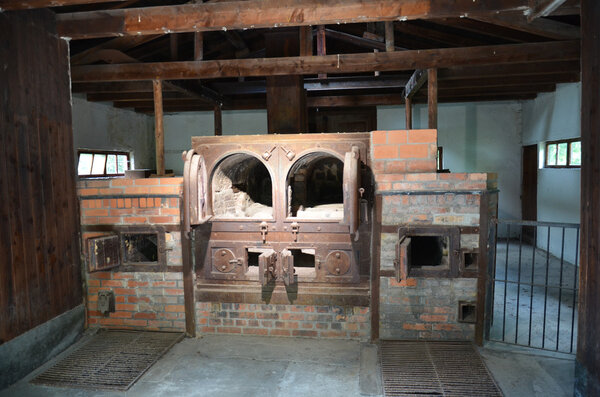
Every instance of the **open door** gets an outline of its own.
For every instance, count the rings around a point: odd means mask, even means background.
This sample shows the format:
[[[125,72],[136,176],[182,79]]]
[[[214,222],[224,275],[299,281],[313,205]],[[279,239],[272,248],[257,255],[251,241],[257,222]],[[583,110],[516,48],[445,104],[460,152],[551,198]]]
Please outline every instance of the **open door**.
[[[285,285],[288,286],[295,284],[294,258],[292,252],[286,249],[281,252],[282,270],[283,280]]]
[[[259,261],[259,279],[262,286],[264,286],[273,281],[276,281],[277,275],[276,263],[277,261],[277,254],[274,250],[270,249],[260,254],[258,259]]]
[[[354,234],[358,229],[360,217],[359,210],[360,196],[359,192],[360,184],[360,166],[359,151],[358,147],[353,146],[351,151],[345,154],[343,176],[343,188],[344,210],[344,224],[349,225],[350,233]]]
[[[396,273],[396,280],[399,282],[408,278],[408,268],[411,261],[410,255],[411,249],[411,237],[403,237],[396,245],[396,258],[394,262],[395,269]]]
[[[185,160],[184,169],[184,215],[191,225],[196,225],[205,223],[211,217],[207,215],[207,172],[203,156],[191,151],[184,153]]]

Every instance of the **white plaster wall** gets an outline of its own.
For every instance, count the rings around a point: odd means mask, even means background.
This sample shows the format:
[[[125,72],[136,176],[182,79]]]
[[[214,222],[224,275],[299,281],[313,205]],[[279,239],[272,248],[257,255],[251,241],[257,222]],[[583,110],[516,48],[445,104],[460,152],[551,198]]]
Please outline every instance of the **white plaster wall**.
[[[79,149],[94,149],[127,151],[132,154],[135,168],[155,168],[154,122],[153,117],[127,110],[115,108],[109,104],[90,102],[79,96],[73,96],[72,117],[74,144],[75,153]]]
[[[539,94],[536,99],[524,102],[523,109],[523,145],[538,144],[542,147],[544,142],[555,140],[580,137],[581,113],[581,83],[571,83],[558,85],[555,92]],[[542,221],[569,223],[580,223],[580,169],[552,169],[540,168],[538,172],[537,207],[537,220]],[[565,258],[572,263],[575,259],[576,243],[576,234],[572,231],[567,231],[565,238]],[[552,229],[551,234],[550,251],[555,255],[560,257],[561,251],[561,229]],[[541,229],[538,238],[538,245],[545,249],[547,245],[547,237],[546,230]]]
[[[187,112],[185,113],[172,113],[164,115],[165,145],[165,160],[166,168],[173,169],[176,175],[182,175],[183,171],[183,162],[180,154],[191,147],[191,136],[210,136],[214,134],[214,119],[213,112]],[[246,110],[242,111],[222,111],[223,135],[240,135],[263,134],[267,134],[267,115],[266,110]]]
[[[505,219],[519,219],[521,215],[520,197],[521,193],[521,103],[514,101],[497,102],[440,104],[438,110],[438,143],[443,147],[444,167],[453,172],[497,172],[499,189],[499,217]],[[378,107],[378,129],[384,130],[405,128],[405,111],[403,106],[390,106],[388,107]],[[413,109],[413,128],[427,128],[427,105],[416,105]]]

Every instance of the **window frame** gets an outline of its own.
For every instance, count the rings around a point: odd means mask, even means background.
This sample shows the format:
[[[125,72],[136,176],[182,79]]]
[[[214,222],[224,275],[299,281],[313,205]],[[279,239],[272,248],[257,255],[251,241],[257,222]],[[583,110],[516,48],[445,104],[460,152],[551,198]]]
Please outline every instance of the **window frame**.
[[[544,157],[544,168],[573,168],[571,169],[581,168],[581,165],[571,165],[571,144],[575,142],[581,142],[581,138],[572,138],[570,139],[565,139],[550,141],[545,142]],[[567,143],[567,156],[565,165],[549,165],[548,161],[549,145],[556,145],[556,162],[558,162],[558,145]]]
[[[106,173],[106,162],[109,155],[113,155],[117,156],[121,155],[125,155],[127,159],[127,166],[126,170],[129,170],[131,156],[130,152],[125,151],[107,150],[77,149],[77,177],[86,179],[93,178],[120,177],[124,176],[126,173],[118,173],[110,174]],[[99,174],[79,175],[78,170],[79,163],[81,154],[90,154],[95,155],[97,154],[106,156],[104,163],[103,173]],[[92,165],[93,168],[93,162]]]

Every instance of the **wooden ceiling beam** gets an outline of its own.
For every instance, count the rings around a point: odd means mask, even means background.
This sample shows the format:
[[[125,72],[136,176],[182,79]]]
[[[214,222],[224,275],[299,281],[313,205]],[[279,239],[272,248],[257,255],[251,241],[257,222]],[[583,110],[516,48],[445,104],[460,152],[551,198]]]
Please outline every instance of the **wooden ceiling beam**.
[[[101,93],[134,92],[153,92],[153,85],[151,81],[131,81],[129,82],[110,82],[88,83],[72,83],[72,93]],[[164,87],[164,91],[168,91],[168,88]]]
[[[115,38],[76,54],[72,55],[70,58],[71,65],[76,65],[93,63],[97,52],[103,50],[117,50],[123,52],[151,41],[163,35],[148,35],[146,36],[128,36]]]
[[[87,93],[87,100],[93,102],[105,102],[124,101],[153,100],[153,92],[120,92],[116,93]],[[163,101],[166,101],[168,99],[177,99],[186,98],[184,95],[177,92],[163,92]]]
[[[330,96],[308,97],[307,100],[307,106],[312,108],[319,107],[349,107],[372,106],[395,105],[404,104],[404,97],[400,94],[382,94],[376,95],[363,95],[341,96]]]
[[[429,40],[442,45],[442,46],[457,47],[462,47],[484,45],[491,44],[488,42],[484,42],[480,40],[474,39],[468,36],[468,32],[466,35],[461,35],[445,32],[422,26],[414,22],[407,21],[403,22],[399,22],[394,25],[394,29],[399,33],[412,35]]]
[[[321,107],[342,107],[365,106],[388,106],[404,104],[404,97],[399,94],[385,94],[377,95],[331,96],[307,98],[307,106],[312,108]],[[530,100],[536,97],[538,93],[504,93],[488,92],[488,93],[469,96],[463,93],[454,96],[450,93],[445,93],[438,97],[438,102],[442,103],[519,100]],[[176,102],[167,102],[163,104],[165,112],[209,111],[213,111],[212,107],[201,102],[180,101]],[[252,99],[232,100],[228,106],[224,106],[222,110],[254,110],[267,108],[265,98]],[[145,113],[153,113],[154,109],[152,101],[141,101],[137,102],[117,102],[114,106],[124,108],[134,108],[135,111]],[[427,96],[417,96],[413,98],[414,103],[427,103]]]
[[[535,99],[538,95],[535,93],[525,93],[503,94],[490,93],[489,95],[467,96],[463,96],[451,97],[453,96],[438,97],[438,103],[456,103],[473,102],[496,101],[504,101],[527,100]],[[423,104],[428,102],[426,96],[422,96],[413,98],[413,103],[419,103]]]
[[[9,10],[20,10],[41,8],[65,6],[82,5],[98,3],[122,2],[128,0],[0,0],[0,11]]]
[[[73,39],[79,39],[127,35],[139,35],[186,32],[266,28],[292,26],[385,21],[426,18],[460,17],[465,15],[474,16],[487,16],[505,12],[523,12],[529,9],[529,0],[491,0],[484,2],[475,2],[471,0],[456,0],[451,2],[435,0],[373,0],[368,2],[361,0],[249,0],[218,3],[206,3],[111,10],[61,14],[57,16],[57,28],[59,35]]]
[[[543,18],[536,19],[529,22],[526,16],[522,14],[508,14],[506,15],[499,15],[479,17],[475,16],[471,18],[489,23],[506,27],[528,33],[556,40],[580,39],[580,27],[549,19]]]
[[[386,43],[366,38],[357,36],[347,33],[338,31],[331,29],[326,28],[325,33],[327,37],[332,39],[337,40],[354,45],[358,47],[370,50],[377,49],[382,51],[386,51]],[[394,46],[395,51],[405,50],[405,48],[401,47]]]
[[[577,60],[559,61],[553,62],[527,63],[504,64],[476,66],[456,66],[439,70],[439,78],[443,80],[462,79],[477,79],[485,77],[490,78],[496,77],[503,78],[508,75],[513,76],[531,76],[548,74],[567,73],[574,73],[579,74],[580,66],[580,62]]]
[[[465,79],[460,80],[456,79],[448,80],[439,79],[439,83],[440,89],[460,88],[497,87],[501,87],[506,85],[549,84],[576,82],[580,81],[580,73],[568,73],[549,74],[518,76],[513,76],[507,75],[500,78],[489,77]]]
[[[429,21],[434,23],[476,34],[480,36],[486,37],[490,40],[496,41],[497,44],[506,43],[536,42],[549,40],[542,36],[529,33],[507,27],[494,24],[490,22],[486,22],[469,18],[444,18]]]
[[[518,84],[516,85],[508,85],[493,87],[479,87],[451,88],[445,88],[439,87],[438,94],[441,97],[451,97],[470,96],[470,97],[491,95],[494,94],[522,94],[529,93],[552,92],[556,89],[555,84],[530,84],[528,85]]]
[[[561,60],[579,60],[579,41],[554,42],[440,49],[403,51],[299,57],[269,58],[231,60],[148,63],[109,65],[92,65],[76,66],[72,68],[72,82],[121,81],[163,79],[171,80],[180,79],[203,79],[250,76],[299,75],[326,73],[338,74],[345,73],[400,71],[418,68],[442,68],[455,66],[534,62],[545,62]]]

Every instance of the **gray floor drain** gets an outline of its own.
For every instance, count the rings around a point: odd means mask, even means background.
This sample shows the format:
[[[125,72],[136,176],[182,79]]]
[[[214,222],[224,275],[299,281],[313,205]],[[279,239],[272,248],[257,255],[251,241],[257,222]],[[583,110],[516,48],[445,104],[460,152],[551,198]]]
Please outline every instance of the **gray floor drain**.
[[[176,343],[183,338],[183,334],[178,333],[105,330],[100,332],[87,343],[32,380],[32,383],[54,386],[65,386],[98,389],[117,390],[123,391],[127,390],[165,353]]]
[[[471,343],[465,342],[394,341],[381,341],[381,362],[384,392],[384,396],[502,396],[501,392],[490,375],[475,347]]]

